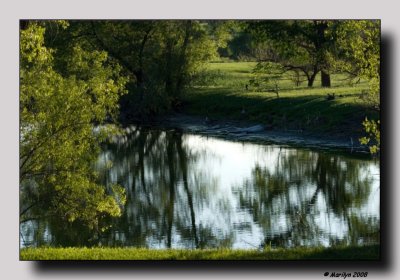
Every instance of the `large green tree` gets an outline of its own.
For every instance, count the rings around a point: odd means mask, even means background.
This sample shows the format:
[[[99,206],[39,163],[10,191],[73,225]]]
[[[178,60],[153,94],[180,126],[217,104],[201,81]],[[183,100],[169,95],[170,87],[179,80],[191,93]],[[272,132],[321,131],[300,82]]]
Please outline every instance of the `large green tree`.
[[[363,97],[365,101],[373,110],[380,111],[380,38],[381,34],[380,29],[380,20],[346,20],[334,29],[338,44],[338,48],[341,54],[341,62],[339,67],[344,71],[349,72],[358,77],[369,82],[369,90]],[[380,149],[380,120],[370,120],[366,119],[363,123],[367,136],[361,139],[361,143],[370,146],[371,153],[378,153]]]
[[[104,51],[115,61],[122,66],[124,71],[131,79],[127,86],[129,93],[120,100],[123,119],[142,118],[155,115],[167,110],[179,108],[181,104],[181,97],[192,76],[200,69],[205,62],[215,57],[220,40],[210,36],[210,28],[206,22],[191,20],[170,20],[164,21],[147,20],[143,21],[70,21],[71,28],[63,32],[62,36],[57,36],[48,41],[62,49],[70,49],[68,45],[78,42],[99,51]]]
[[[317,74],[321,72],[321,85],[324,87],[330,87],[331,58],[332,48],[334,45],[333,37],[329,36],[329,28],[333,25],[338,23],[337,21],[317,20],[274,20],[270,21],[266,21],[250,22],[248,29],[256,43],[262,46],[263,51],[259,53],[258,58],[260,62],[272,62],[281,64],[285,70],[300,73],[307,79],[309,88],[313,86]]]
[[[114,116],[118,109],[118,98],[123,92],[127,79],[119,74],[121,69],[117,64],[110,64],[106,52],[85,50],[84,46],[77,44],[73,45],[69,52],[59,53],[45,45],[45,33],[52,28],[68,29],[68,22],[22,22],[20,33],[20,200],[20,222],[38,218],[39,213],[46,213],[46,217],[65,221],[65,224],[78,222],[91,229],[105,230],[106,226],[101,219],[107,216],[119,216],[124,202],[124,192],[117,186],[107,189],[97,183],[96,175],[92,170],[92,164],[99,152],[99,143],[108,136],[109,126],[98,126],[97,131],[94,125],[101,125]],[[67,55],[64,59],[63,72],[57,71],[55,56]]]

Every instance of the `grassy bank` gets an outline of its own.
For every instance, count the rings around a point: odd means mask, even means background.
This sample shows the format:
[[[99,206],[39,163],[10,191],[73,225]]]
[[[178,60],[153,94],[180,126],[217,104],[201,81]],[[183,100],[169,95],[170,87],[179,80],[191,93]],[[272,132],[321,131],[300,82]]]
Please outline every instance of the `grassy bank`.
[[[160,250],[137,248],[35,248],[21,249],[20,256],[20,260],[378,260],[380,255],[380,250],[377,244],[372,246],[354,247],[318,248],[277,249],[260,251],[256,250],[209,249],[199,250],[190,250],[170,249]]]
[[[362,134],[362,128],[361,124],[365,117],[376,118],[377,114],[367,108],[361,93],[369,87],[365,81],[351,86],[344,75],[331,75],[332,88],[321,88],[320,83],[320,77],[317,76],[313,88],[308,88],[306,81],[297,86],[289,79],[285,79],[279,82],[279,99],[274,92],[259,92],[250,86],[249,81],[252,77],[251,72],[256,63],[251,62],[236,62],[234,63],[210,63],[207,69],[209,78],[207,83],[195,85],[185,97],[185,103],[184,112],[188,114],[203,116],[216,120],[234,120],[252,123],[260,123],[272,129],[283,130],[296,130],[315,133],[328,133],[338,136],[358,136]],[[335,94],[335,99],[331,100],[327,99],[328,94]]]

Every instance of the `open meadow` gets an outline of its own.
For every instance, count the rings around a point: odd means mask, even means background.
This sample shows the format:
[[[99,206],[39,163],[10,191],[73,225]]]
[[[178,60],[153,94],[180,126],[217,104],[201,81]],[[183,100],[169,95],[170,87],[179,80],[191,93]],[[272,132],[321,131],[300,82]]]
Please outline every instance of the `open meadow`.
[[[366,118],[376,117],[377,113],[369,109],[363,100],[363,92],[368,89],[368,84],[362,80],[356,83],[343,74],[332,74],[332,85],[329,89],[321,87],[319,74],[317,75],[314,87],[309,88],[304,80],[298,87],[288,74],[278,82],[279,89],[277,94],[271,91],[260,91],[252,87],[249,82],[253,77],[252,71],[256,64],[255,62],[216,62],[208,64],[201,76],[185,97],[185,113],[203,116],[217,120],[223,120],[227,119],[252,123],[260,123],[271,129],[300,131],[319,134],[330,133],[328,135],[360,137],[363,132],[362,121]],[[334,99],[329,100],[328,95],[334,95]],[[275,89],[271,85],[271,90]]]

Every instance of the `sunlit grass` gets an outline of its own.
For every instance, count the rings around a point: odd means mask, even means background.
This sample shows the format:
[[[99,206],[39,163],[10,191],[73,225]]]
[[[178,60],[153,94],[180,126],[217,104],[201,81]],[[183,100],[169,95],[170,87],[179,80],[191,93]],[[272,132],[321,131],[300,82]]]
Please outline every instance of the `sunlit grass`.
[[[196,86],[189,91],[185,98],[186,105],[185,112],[191,114],[205,116],[216,119],[255,122],[275,128],[319,132],[357,133],[362,134],[362,122],[367,115],[370,119],[376,117],[376,113],[369,109],[367,105],[361,98],[361,93],[368,88],[367,82],[363,81],[357,84],[350,84],[345,75],[339,74],[331,74],[332,88],[324,88],[320,87],[320,76],[316,77],[314,87],[309,88],[305,82],[298,86],[288,79],[279,82],[279,97],[273,92],[259,92],[250,85],[249,81],[252,77],[252,70],[256,63],[252,62],[233,62],[231,63],[210,63],[207,67],[208,71],[215,74],[215,80],[209,85]],[[334,93],[335,97],[332,101],[326,97]]]
[[[313,248],[275,249],[260,250],[207,249],[202,250],[164,249],[160,250],[139,248],[30,248],[21,250],[20,255],[20,260],[378,260],[380,256],[380,249],[377,244],[372,246],[324,248],[323,247]]]
[[[217,79],[218,81],[218,87],[224,87],[235,86],[241,90],[245,89],[245,85],[249,84],[249,80],[253,78],[252,70],[256,66],[256,62],[241,62],[219,63],[214,62],[207,64],[206,69],[211,73],[219,74]],[[366,81],[361,81],[358,83],[354,80],[349,79],[345,74],[331,74],[331,82],[332,88],[327,90],[337,89],[335,88],[339,87],[356,88],[360,94],[362,89],[367,89],[368,86]],[[282,91],[291,90],[299,91],[303,90],[307,91],[310,90],[307,86],[307,82],[303,81],[298,87],[290,78],[291,74],[283,75],[283,79],[278,82],[278,84]],[[318,74],[315,79],[314,88],[320,88],[321,85],[320,80],[320,75]]]

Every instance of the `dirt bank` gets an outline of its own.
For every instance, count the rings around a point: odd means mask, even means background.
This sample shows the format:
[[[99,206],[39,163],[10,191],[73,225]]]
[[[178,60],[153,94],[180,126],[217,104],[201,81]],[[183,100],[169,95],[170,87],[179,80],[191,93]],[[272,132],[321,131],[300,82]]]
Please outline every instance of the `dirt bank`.
[[[186,132],[216,137],[233,141],[241,141],[270,144],[280,144],[300,147],[304,147],[320,149],[341,150],[356,153],[368,153],[368,148],[359,144],[358,140],[351,137],[333,137],[329,135],[313,134],[309,132],[305,132],[300,130],[279,130],[266,127],[259,124],[230,121],[216,121],[205,118],[181,114],[174,114],[162,119],[158,123],[164,127],[177,128],[181,129]]]

